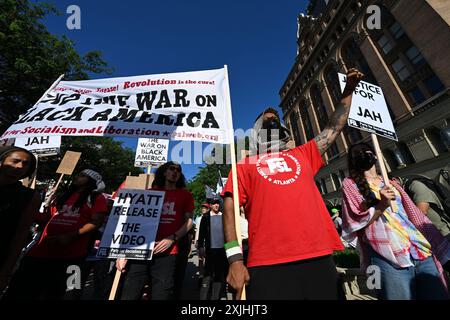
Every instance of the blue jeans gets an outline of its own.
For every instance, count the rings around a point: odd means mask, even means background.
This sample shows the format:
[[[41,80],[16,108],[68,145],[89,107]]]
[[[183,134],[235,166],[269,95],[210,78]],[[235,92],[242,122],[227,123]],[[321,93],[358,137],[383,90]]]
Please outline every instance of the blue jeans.
[[[446,300],[449,298],[446,290],[441,280],[436,266],[432,257],[426,259],[421,261],[412,259],[414,266],[403,268],[394,265],[389,261],[377,253],[371,248],[369,248],[369,260],[371,265],[379,266],[381,273],[380,281],[381,287],[378,291],[378,299],[383,300]]]

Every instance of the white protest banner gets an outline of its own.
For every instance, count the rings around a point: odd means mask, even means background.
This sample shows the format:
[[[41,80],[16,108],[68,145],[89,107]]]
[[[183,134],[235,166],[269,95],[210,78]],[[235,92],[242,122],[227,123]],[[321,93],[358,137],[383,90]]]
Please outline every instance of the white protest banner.
[[[32,136],[34,137],[20,138],[15,138],[15,146],[23,148],[41,156],[46,156],[58,154],[59,149],[61,144],[61,136]]]
[[[360,81],[353,94],[352,103],[348,120],[348,125],[353,127],[379,135],[389,139],[397,141],[397,135],[394,128],[383,93],[380,87],[363,81]],[[344,74],[338,73],[341,89],[343,92],[346,82],[346,77]]]
[[[61,81],[41,100],[24,114],[2,135],[2,139],[24,136],[60,135],[83,136],[116,136],[139,137],[208,142],[227,144],[231,136],[226,132],[230,131],[226,104],[229,92],[224,69],[190,72],[78,81]]]
[[[164,198],[164,191],[128,189],[121,189],[114,200],[113,208],[110,213],[106,227],[97,253],[97,257],[104,258],[122,258],[138,260],[151,260],[162,207]]]
[[[168,156],[169,144],[169,140],[165,139],[157,139],[139,138],[138,141],[135,158],[135,167],[147,167],[155,164],[167,162]]]

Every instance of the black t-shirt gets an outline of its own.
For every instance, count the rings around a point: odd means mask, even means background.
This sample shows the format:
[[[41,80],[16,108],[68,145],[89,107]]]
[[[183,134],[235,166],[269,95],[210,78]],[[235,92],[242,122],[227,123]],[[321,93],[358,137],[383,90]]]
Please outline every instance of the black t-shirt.
[[[1,220],[0,229],[0,266],[1,268],[6,261],[7,255],[13,240],[16,235],[18,226],[22,218],[24,209],[30,202],[34,193],[34,190],[23,186],[20,182],[14,184],[0,187],[0,222]]]

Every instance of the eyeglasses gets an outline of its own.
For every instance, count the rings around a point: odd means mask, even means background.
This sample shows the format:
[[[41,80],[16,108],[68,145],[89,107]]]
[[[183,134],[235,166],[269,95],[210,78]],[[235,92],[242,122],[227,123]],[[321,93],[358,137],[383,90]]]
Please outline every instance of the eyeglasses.
[[[174,171],[178,171],[177,172],[181,173],[182,171],[181,167],[177,166],[170,166],[169,165],[168,170]]]

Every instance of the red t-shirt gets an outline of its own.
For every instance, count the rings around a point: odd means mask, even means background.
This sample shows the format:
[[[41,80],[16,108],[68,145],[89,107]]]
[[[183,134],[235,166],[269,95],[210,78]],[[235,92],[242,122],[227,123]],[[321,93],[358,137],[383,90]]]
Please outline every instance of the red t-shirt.
[[[343,246],[314,180],[315,175],[324,164],[315,141],[311,140],[307,143],[298,147],[278,153],[270,154],[265,154],[244,159],[237,164],[238,185],[240,206],[244,206],[249,225],[249,244],[248,267],[286,263],[332,254],[334,250],[343,250]],[[223,193],[228,192],[232,193],[232,178],[231,170]]]
[[[80,208],[73,209],[73,206],[78,198],[78,193],[74,193],[66,202],[59,212],[55,206],[51,208],[52,217],[44,229],[42,236],[38,244],[30,250],[29,255],[35,257],[40,257],[54,259],[70,259],[86,256],[90,239],[90,234],[81,236],[66,246],[47,244],[46,240],[48,236],[60,235],[75,232],[91,221],[94,214],[101,213],[106,213],[107,209],[107,205],[105,197],[100,193],[96,198],[94,203],[91,208],[86,203]]]
[[[185,222],[185,213],[194,211],[194,200],[192,194],[185,189],[167,190],[157,188],[153,188],[153,190],[165,191],[164,203],[162,209],[156,237],[155,241],[159,241],[174,234]],[[167,250],[170,254],[178,254],[178,247],[176,244]]]

